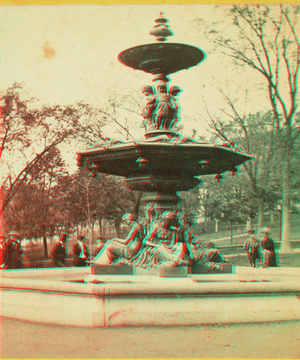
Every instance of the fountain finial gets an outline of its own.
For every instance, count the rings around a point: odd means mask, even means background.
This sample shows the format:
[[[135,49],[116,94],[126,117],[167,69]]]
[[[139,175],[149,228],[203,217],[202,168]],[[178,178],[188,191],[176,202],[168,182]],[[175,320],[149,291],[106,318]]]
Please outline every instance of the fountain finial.
[[[167,17],[166,19],[163,12],[160,12],[160,17],[155,20],[155,22],[159,25],[155,25],[154,27],[155,28],[151,30],[149,34],[155,36],[157,41],[164,42],[162,41],[166,41],[169,36],[173,36],[174,34],[169,25],[165,25],[168,21]]]

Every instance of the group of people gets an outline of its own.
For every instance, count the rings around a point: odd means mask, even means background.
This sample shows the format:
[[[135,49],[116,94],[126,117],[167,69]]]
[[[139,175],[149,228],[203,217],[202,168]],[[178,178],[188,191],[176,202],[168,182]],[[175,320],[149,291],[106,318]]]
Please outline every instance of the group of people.
[[[7,238],[0,234],[0,269],[18,269],[22,268],[22,255],[23,251],[21,246],[19,242],[19,235],[16,231],[11,231]]]
[[[251,267],[257,267],[261,264],[264,268],[269,267],[276,267],[277,265],[275,246],[275,242],[270,236],[270,228],[263,228],[262,231],[263,237],[261,241],[257,235],[255,230],[248,230],[248,237],[245,242],[243,246],[247,254]]]
[[[122,221],[131,227],[129,234],[125,240],[116,238],[106,243],[102,249],[92,262],[98,264],[130,264],[144,268],[148,268],[160,265],[169,265],[173,266],[190,265],[197,263],[204,264],[208,270],[220,269],[220,264],[228,262],[212,242],[208,242],[198,239],[193,230],[194,221],[191,214],[187,215],[180,221],[178,216],[178,212],[167,211],[159,215],[156,208],[151,204],[148,209],[145,224],[144,226],[138,222],[134,214],[127,213],[123,216]]]
[[[88,247],[85,243],[87,238],[80,234],[77,238],[77,242],[73,246],[74,266],[79,267],[88,266],[88,262],[90,259],[90,252]],[[60,235],[59,240],[51,250],[51,254],[53,261],[53,265],[56,267],[66,267],[67,250],[68,234],[64,233]],[[102,238],[98,238],[98,246],[96,250],[95,255],[97,255],[104,245],[104,242]]]

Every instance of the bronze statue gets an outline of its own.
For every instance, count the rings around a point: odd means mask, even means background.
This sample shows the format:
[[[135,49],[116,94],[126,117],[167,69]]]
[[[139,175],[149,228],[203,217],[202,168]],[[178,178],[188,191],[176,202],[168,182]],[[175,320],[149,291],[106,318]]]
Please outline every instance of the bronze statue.
[[[143,246],[139,252],[129,263],[144,268],[148,268],[160,265],[170,265],[172,266],[185,265],[189,264],[190,258],[188,254],[188,246],[181,237],[181,233],[179,227],[175,226],[177,221],[177,213],[175,212],[167,211],[162,214],[160,218],[149,231],[143,240]]]
[[[108,265],[116,264],[120,263],[125,259],[129,260],[133,258],[138,252],[142,246],[142,241],[144,237],[144,229],[142,225],[137,221],[134,214],[126,213],[122,218],[122,222],[123,222],[131,226],[131,229],[126,239],[115,238],[110,241],[108,241],[91,263],[95,264]]]
[[[193,255],[193,264],[202,264],[209,270],[219,270],[222,263],[230,263],[222,254],[219,249],[217,249],[212,241],[199,240],[193,229],[195,224],[194,217],[191,213],[184,215],[182,222],[182,235],[185,239],[186,243],[188,243],[190,247],[191,251]]]
[[[155,124],[153,120],[153,114],[157,104],[157,99],[155,95],[155,87],[153,86],[145,86],[142,90],[142,91],[147,98],[147,102],[142,112],[142,114],[146,121],[147,128],[148,132],[150,130],[154,130],[155,128]]]
[[[176,125],[179,121],[179,115],[180,107],[178,102],[177,97],[181,90],[178,86],[172,86],[168,93],[166,85],[157,85],[157,93],[154,86],[146,86],[141,90],[147,97],[147,102],[143,110],[142,114],[146,121],[147,125],[147,131],[154,130],[172,130]]]

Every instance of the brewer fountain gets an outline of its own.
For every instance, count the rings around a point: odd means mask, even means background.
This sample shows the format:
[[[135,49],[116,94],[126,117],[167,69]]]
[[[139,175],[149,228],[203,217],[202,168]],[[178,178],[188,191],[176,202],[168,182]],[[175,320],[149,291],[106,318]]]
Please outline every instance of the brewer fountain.
[[[156,273],[129,264],[118,266],[95,266],[41,269],[2,270],[1,293],[0,299],[3,317],[54,324],[91,327],[140,326],[171,326],[279,321],[294,321],[300,319],[300,307],[299,296],[300,290],[300,268],[280,268],[258,269],[235,266],[233,271],[225,273],[221,271],[204,274],[198,271],[187,271],[190,266],[157,266],[164,271]],[[146,99],[141,118],[146,124],[146,134],[137,141],[119,141],[115,139],[107,139],[78,154],[78,165],[95,172],[124,176],[126,187],[146,193],[143,200],[148,206],[156,209],[159,217],[167,212],[168,216],[177,212],[179,199],[177,191],[187,191],[199,185],[204,175],[215,174],[216,181],[221,181],[223,173],[230,171],[234,174],[238,166],[251,159],[250,155],[237,148],[233,143],[218,145],[199,141],[176,132],[176,127],[180,119],[179,95],[182,89],[178,86],[169,87],[169,74],[198,65],[206,58],[204,52],[196,47],[184,44],[165,42],[173,33],[162,13],[150,34],[156,37],[157,42],[128,49],[119,54],[119,59],[122,64],[152,75],[154,83],[142,89]],[[159,228],[160,220],[154,220],[154,225]],[[94,277],[96,281],[84,281]],[[125,219],[132,224],[130,216]],[[142,230],[137,223],[136,228]],[[147,272],[138,274],[140,270]]]

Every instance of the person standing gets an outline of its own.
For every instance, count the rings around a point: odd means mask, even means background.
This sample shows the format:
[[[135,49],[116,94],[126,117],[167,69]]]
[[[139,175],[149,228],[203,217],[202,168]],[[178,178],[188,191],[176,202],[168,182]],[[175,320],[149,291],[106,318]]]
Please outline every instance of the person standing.
[[[261,243],[263,253],[264,263],[263,268],[269,267],[276,267],[277,265],[275,248],[275,244],[274,240],[270,237],[270,228],[267,227],[262,229],[263,236],[262,245]]]
[[[1,235],[0,238],[0,269],[7,269],[8,267],[8,249],[5,237]]]
[[[22,268],[22,255],[23,251],[18,241],[20,234],[15,231],[11,231],[8,235],[8,240],[6,245],[8,254],[7,253],[8,258],[7,263],[7,268],[10,269],[18,269]]]
[[[62,233],[60,237],[59,242],[55,244],[51,251],[51,255],[53,259],[53,263],[55,267],[65,267],[66,265],[66,256],[67,252],[66,249],[66,245],[68,241],[68,236],[66,233]]]
[[[260,244],[256,235],[256,231],[254,230],[249,230],[248,233],[248,237],[245,243],[244,244],[244,249],[246,250],[247,254],[250,264],[251,267],[256,267],[257,265],[257,261],[259,258],[259,248]]]
[[[86,237],[82,235],[79,235],[77,239],[77,243],[74,244],[73,248],[73,252],[75,260],[74,266],[79,267],[87,266],[88,265],[87,262],[89,259],[89,250],[85,243],[86,239]]]

